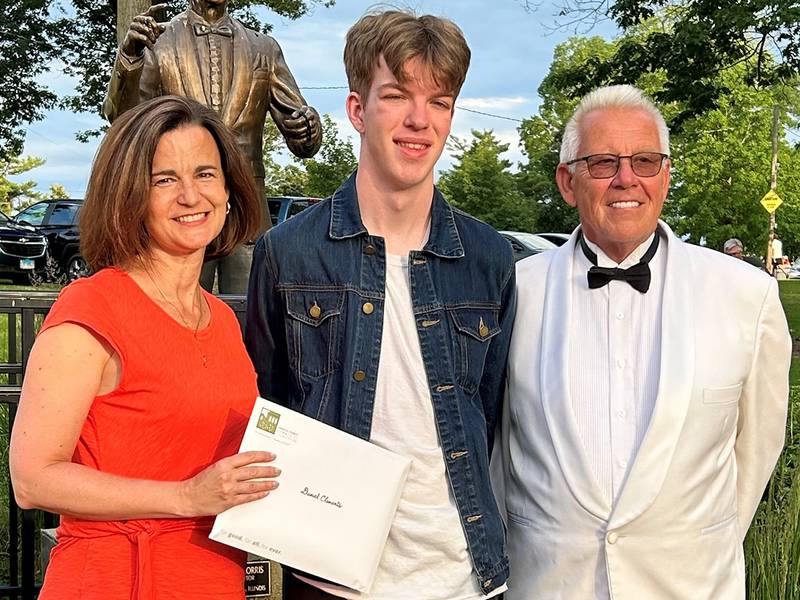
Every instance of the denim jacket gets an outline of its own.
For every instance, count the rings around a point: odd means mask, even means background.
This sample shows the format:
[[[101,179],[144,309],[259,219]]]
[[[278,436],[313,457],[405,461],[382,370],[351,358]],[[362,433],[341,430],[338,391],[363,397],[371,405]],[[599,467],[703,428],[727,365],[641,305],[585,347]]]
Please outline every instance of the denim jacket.
[[[360,218],[354,174],[329,198],[265,233],[255,247],[249,286],[245,341],[256,370],[261,395],[368,441],[370,436],[383,325],[386,257],[384,239],[369,235]],[[449,482],[456,502],[479,584],[486,594],[504,583],[508,574],[504,527],[489,482],[489,459],[504,392],[506,363],[515,309],[514,263],[510,246],[491,227],[450,206],[436,189],[433,199],[429,240],[423,249],[409,253],[410,284],[415,320]]]

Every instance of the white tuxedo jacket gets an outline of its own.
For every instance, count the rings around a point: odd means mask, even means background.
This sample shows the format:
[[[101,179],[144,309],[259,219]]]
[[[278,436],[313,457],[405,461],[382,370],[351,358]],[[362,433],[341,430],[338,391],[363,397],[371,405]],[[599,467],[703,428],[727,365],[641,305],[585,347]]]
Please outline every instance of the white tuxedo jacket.
[[[660,385],[649,428],[615,504],[608,503],[595,480],[578,433],[569,398],[569,336],[575,235],[560,248],[519,262],[517,268],[517,312],[509,359],[508,385],[499,460],[502,472],[510,559],[509,600],[589,600],[603,597],[606,589],[613,600],[723,600],[744,598],[744,567],[742,542],[783,444],[787,405],[791,342],[775,281],[752,266],[717,252],[683,243],[661,222],[667,237],[667,262],[663,293]]]

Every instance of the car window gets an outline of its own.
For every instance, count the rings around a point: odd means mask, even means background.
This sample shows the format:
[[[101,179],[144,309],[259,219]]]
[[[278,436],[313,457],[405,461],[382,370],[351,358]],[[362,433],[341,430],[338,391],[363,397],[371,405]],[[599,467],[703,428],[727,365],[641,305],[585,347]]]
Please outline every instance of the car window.
[[[541,251],[552,249],[556,247],[556,244],[537,235],[523,232],[517,232],[515,235],[521,242],[532,250]]]
[[[4,213],[0,212],[0,224],[4,224],[8,223],[9,219],[9,217]]]
[[[267,202],[271,220],[272,226],[277,225],[280,211],[281,201],[274,199],[268,199]]]
[[[293,201],[290,205],[289,211],[287,217],[287,219],[292,217],[298,214],[308,207],[309,203],[306,201]]]
[[[36,226],[42,225],[43,220],[48,207],[48,203],[39,203],[41,204],[36,204],[24,210],[17,214],[16,219],[18,221],[23,221]]]
[[[52,212],[48,221],[48,225],[70,225],[74,223],[80,205],[72,204],[57,204]]]

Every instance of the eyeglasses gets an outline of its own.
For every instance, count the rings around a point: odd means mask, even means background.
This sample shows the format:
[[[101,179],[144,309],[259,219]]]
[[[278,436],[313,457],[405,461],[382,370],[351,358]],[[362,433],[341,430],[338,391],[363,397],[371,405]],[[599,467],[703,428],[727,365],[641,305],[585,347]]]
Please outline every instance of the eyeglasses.
[[[635,175],[642,177],[651,177],[656,175],[660,172],[664,160],[670,157],[666,154],[654,152],[640,152],[632,155],[620,156],[612,154],[596,154],[575,159],[565,164],[570,165],[582,161],[586,161],[589,173],[592,178],[605,179],[614,177],[617,173],[622,159],[630,159],[631,167]]]

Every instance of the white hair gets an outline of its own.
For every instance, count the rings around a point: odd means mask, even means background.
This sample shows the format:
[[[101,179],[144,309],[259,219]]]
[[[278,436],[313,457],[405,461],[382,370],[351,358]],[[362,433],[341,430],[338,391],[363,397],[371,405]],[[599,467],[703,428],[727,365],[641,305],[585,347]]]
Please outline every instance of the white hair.
[[[616,85],[597,88],[582,98],[571,118],[567,123],[564,131],[560,153],[560,162],[565,163],[576,159],[580,145],[580,127],[582,119],[589,113],[595,110],[611,108],[636,109],[642,110],[652,116],[658,130],[660,145],[660,151],[664,154],[669,154],[669,130],[661,113],[652,101],[639,89],[630,85]]]

